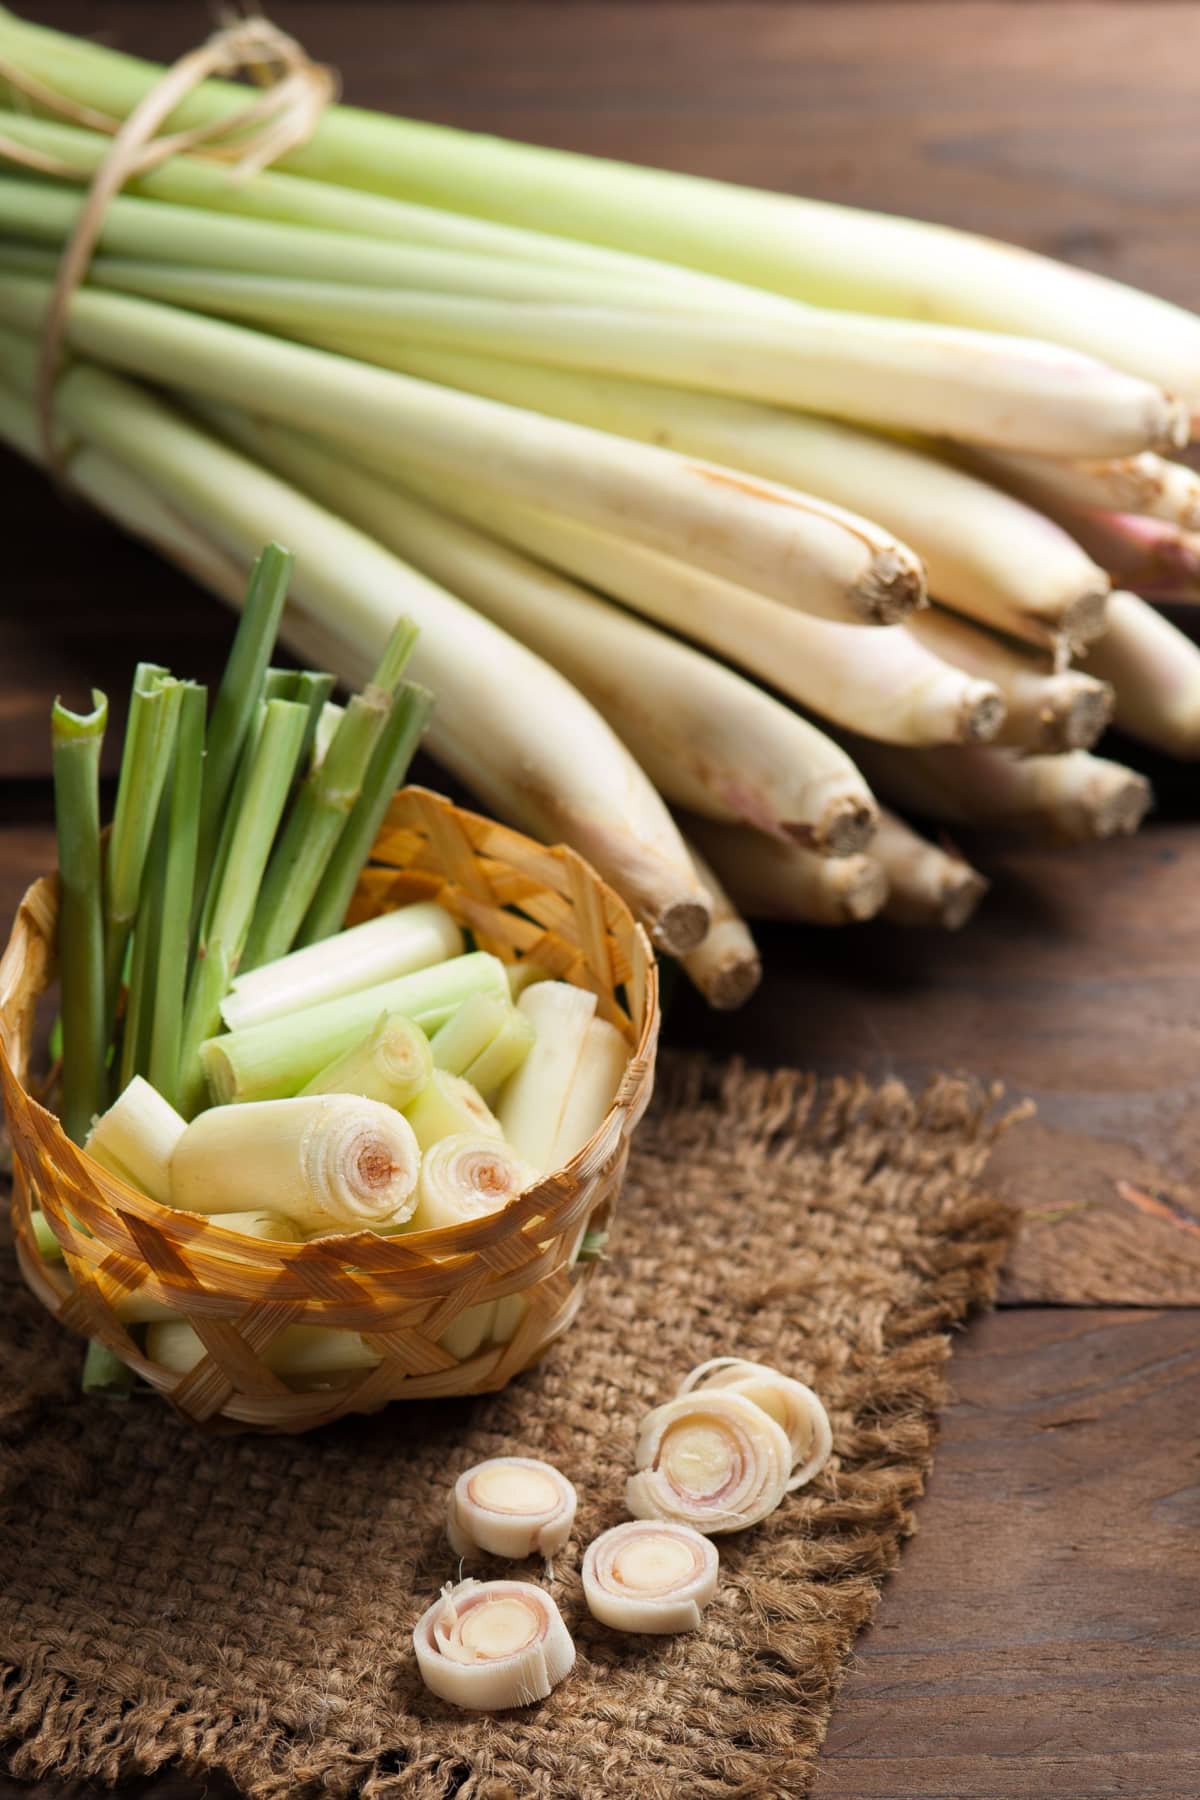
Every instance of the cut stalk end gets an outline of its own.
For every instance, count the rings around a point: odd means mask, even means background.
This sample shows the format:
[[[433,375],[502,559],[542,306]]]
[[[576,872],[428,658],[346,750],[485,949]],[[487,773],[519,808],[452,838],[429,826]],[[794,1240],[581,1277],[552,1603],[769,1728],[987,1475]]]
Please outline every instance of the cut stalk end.
[[[648,924],[650,936],[657,947],[673,955],[682,955],[698,947],[703,941],[708,931],[710,920],[709,909],[702,900],[689,897],[667,903]]]
[[[816,826],[784,824],[784,832],[792,840],[830,858],[844,858],[861,852],[871,841],[878,823],[878,813],[874,806],[849,795],[844,795],[830,801]]]
[[[894,545],[875,553],[864,575],[850,592],[850,600],[868,622],[883,625],[900,623],[915,610],[928,605],[923,568],[919,561],[901,546]]]
[[[1110,722],[1113,714],[1114,691],[1110,683],[1089,683],[1085,687],[1072,687],[1049,704],[1043,716],[1045,728],[1045,747],[1050,750],[1090,749],[1098,740]]]
[[[1162,395],[1160,434],[1149,447],[1158,450],[1181,450],[1188,444],[1191,430],[1190,410],[1186,402],[1169,395]]]
[[[889,882],[881,864],[865,855],[845,859],[838,864],[839,882],[838,902],[845,919],[850,922],[864,922],[878,914],[886,902]]]
[[[990,682],[971,683],[964,696],[960,716],[959,736],[962,742],[986,743],[995,738],[1004,722],[1007,712],[1006,702],[999,689]]]
[[[1064,640],[1071,654],[1078,654],[1104,634],[1108,622],[1107,613],[1108,589],[1090,591],[1080,596],[1065,609],[1059,622],[1059,633]]]

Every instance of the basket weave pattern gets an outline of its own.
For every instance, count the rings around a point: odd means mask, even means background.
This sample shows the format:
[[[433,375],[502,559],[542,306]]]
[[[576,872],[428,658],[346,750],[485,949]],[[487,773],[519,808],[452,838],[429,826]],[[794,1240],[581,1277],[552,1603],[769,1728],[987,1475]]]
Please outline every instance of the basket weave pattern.
[[[418,787],[397,794],[356,895],[350,923],[420,899],[435,899],[506,964],[529,956],[557,977],[596,992],[598,1014],[616,1024],[629,1040],[632,1057],[616,1101],[602,1127],[565,1168],[548,1176],[498,1213],[440,1233],[436,1250],[366,1232],[296,1244],[250,1239],[223,1228],[219,1219],[171,1210],[132,1189],[77,1148],[27,1088],[36,1003],[55,977],[57,878],[36,881],[23,899],[0,968],[0,1072],[13,1149],[15,1235],[22,1274],[33,1291],[64,1326],[99,1339],[194,1420],[294,1432],[401,1398],[477,1393],[500,1388],[567,1328],[579,1305],[590,1264],[572,1262],[583,1231],[606,1222],[619,1193],[632,1134],[650,1098],[658,1029],[657,974],[648,942],[622,902],[578,856],[564,847],[547,848]],[[298,1391],[270,1369],[263,1356],[281,1329],[300,1323],[360,1331],[383,1356],[377,1367],[318,1390]],[[134,1289],[173,1308],[195,1328],[208,1355],[183,1376],[150,1362],[113,1307]],[[527,1304],[510,1342],[483,1346],[462,1363],[438,1341],[465,1310],[519,1293]],[[38,1253],[30,1219],[40,1207],[64,1250],[65,1264],[46,1264]]]

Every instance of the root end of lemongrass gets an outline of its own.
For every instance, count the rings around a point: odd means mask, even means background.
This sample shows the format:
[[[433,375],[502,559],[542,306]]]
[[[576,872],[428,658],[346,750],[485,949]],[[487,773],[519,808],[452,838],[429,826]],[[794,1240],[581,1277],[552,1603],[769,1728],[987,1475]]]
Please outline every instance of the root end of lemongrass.
[[[874,834],[878,823],[877,808],[848,795],[831,802],[815,827],[784,827],[786,834],[795,841],[833,858],[844,858],[858,853],[866,848]]]
[[[1107,625],[1107,607],[1108,589],[1091,591],[1080,596],[1066,608],[1059,622],[1059,633],[1071,654],[1078,654],[1102,635]]]
[[[697,948],[704,940],[710,924],[710,911],[702,901],[689,898],[675,901],[663,908],[649,926],[650,935],[656,947],[678,956]]]
[[[705,982],[704,995],[710,1006],[717,1010],[729,1011],[738,1009],[749,1000],[760,984],[762,975],[762,964],[757,956],[749,957],[732,953],[710,972]]]
[[[1096,743],[1110,722],[1113,714],[1114,694],[1112,687],[1105,683],[1074,694],[1061,705],[1049,707],[1046,719],[1047,748],[1067,750],[1078,749],[1088,750]]]
[[[1191,425],[1189,407],[1184,401],[1173,396],[1164,396],[1165,403],[1161,423],[1161,436],[1151,447],[1158,450],[1181,450],[1189,443]]]
[[[864,575],[851,591],[850,598],[868,621],[882,625],[898,623],[928,603],[922,566],[897,546],[877,551]]]
[[[986,878],[973,869],[964,867],[961,873],[953,878],[948,878],[942,896],[940,923],[945,930],[955,931],[961,929],[973,915],[991,885]]]
[[[846,883],[840,895],[842,909],[847,920],[856,923],[865,921],[877,915],[885,904],[888,891],[887,877],[882,865],[864,856],[861,860],[862,865]]]
[[[1126,779],[1099,798],[1094,815],[1094,833],[1099,839],[1123,835],[1131,835],[1137,831],[1153,801],[1153,794],[1150,784],[1145,778],[1130,771],[1125,771]]]
[[[973,683],[965,695],[960,714],[960,740],[965,742],[984,743],[994,739],[1004,723],[1007,710],[1005,701],[999,689],[990,683]]]

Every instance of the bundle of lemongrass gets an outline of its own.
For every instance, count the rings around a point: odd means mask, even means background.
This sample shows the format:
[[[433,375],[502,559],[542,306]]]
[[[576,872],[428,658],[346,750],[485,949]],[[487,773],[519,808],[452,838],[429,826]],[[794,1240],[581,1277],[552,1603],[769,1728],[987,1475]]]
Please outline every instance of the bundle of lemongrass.
[[[65,321],[72,362],[54,391],[60,465],[73,486],[229,598],[239,562],[271,527],[301,554],[290,641],[359,681],[400,612],[421,626],[414,666],[440,697],[430,746],[497,814],[585,853],[718,1004],[737,1003],[757,980],[755,949],[737,911],[834,923],[883,911],[904,922],[962,923],[987,885],[963,860],[879,813],[871,791],[938,822],[1048,831],[1078,842],[1134,829],[1150,800],[1143,778],[1090,752],[1107,721],[1181,756],[1200,751],[1200,650],[1129,589],[1200,600],[1200,480],[1172,460],[1200,403],[1200,321],[1162,302],[1033,256],[933,226],[600,162],[334,106],[273,171],[231,177],[227,164],[177,152],[137,176],[107,208],[96,254]],[[114,131],[162,75],[155,66],[0,15],[0,155],[0,435],[36,459],[35,370],[56,261]],[[210,80],[179,107],[171,126],[210,125],[244,103],[244,88]]]

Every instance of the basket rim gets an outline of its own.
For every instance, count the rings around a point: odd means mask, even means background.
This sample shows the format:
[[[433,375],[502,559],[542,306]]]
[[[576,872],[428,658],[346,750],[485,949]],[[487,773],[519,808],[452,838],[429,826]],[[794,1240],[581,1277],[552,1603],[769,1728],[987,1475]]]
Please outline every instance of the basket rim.
[[[660,1021],[658,965],[647,935],[624,900],[585,859],[565,844],[546,845],[418,784],[407,784],[394,795],[382,832],[388,830],[395,807],[414,796],[434,803],[460,821],[487,827],[498,825],[509,836],[564,864],[578,867],[632,932],[644,954],[646,987],[641,1023],[629,1020],[636,1037],[620,1089],[599,1127],[565,1165],[546,1173],[493,1214],[438,1230],[387,1236],[365,1229],[331,1233],[316,1239],[255,1239],[220,1225],[221,1214],[203,1214],[167,1205],[129,1185],[68,1139],[57,1115],[33,1094],[12,1065],[0,1030],[0,1071],[18,1089],[46,1135],[68,1148],[106,1204],[158,1228],[183,1220],[212,1245],[215,1256],[214,1280],[236,1260],[267,1273],[343,1253],[375,1276],[412,1274],[421,1268],[435,1269],[448,1276],[462,1272],[484,1247],[496,1245],[498,1223],[504,1220],[507,1236],[535,1218],[555,1213],[566,1191],[602,1172],[621,1152],[627,1115],[636,1103],[653,1056]],[[34,879],[19,902],[4,955],[7,964],[21,918],[57,910],[58,868]],[[35,991],[35,1001],[54,980],[54,945],[49,942],[46,978]],[[6,1023],[11,1000],[0,993],[0,1024]],[[403,1252],[396,1260],[378,1255],[380,1245]],[[396,866],[369,860],[362,873]]]

